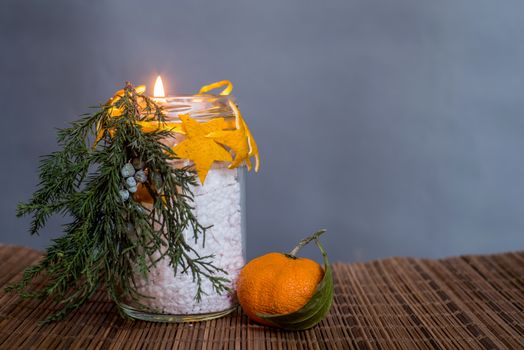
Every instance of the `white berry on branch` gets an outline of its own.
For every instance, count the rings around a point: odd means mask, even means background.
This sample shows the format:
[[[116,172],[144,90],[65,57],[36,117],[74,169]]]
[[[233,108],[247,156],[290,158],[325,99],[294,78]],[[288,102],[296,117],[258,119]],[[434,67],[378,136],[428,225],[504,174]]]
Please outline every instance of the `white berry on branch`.
[[[121,173],[124,178],[127,178],[133,176],[135,173],[135,169],[132,164],[128,163],[126,163],[121,170]]]

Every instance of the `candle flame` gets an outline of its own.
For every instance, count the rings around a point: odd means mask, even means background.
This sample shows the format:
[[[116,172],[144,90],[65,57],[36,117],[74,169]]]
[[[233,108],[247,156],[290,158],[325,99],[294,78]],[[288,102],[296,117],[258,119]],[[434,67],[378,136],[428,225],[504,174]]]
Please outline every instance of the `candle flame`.
[[[158,76],[157,77],[154,85],[154,89],[153,96],[156,97],[165,97],[165,93],[163,83],[160,75]]]

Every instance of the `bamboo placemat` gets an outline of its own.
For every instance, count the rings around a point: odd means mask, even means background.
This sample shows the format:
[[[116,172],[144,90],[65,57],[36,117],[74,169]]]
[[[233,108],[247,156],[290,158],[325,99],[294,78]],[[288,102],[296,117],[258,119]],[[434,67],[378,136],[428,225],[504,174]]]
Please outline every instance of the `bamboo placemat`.
[[[524,252],[484,256],[469,256],[437,260],[427,260],[407,258],[393,258],[365,263],[347,264],[338,263],[333,266],[335,281],[335,301],[330,313],[318,326],[306,331],[290,332],[267,328],[250,322],[240,310],[223,318],[207,322],[188,324],[163,324],[124,320],[119,317],[114,306],[101,291],[89,302],[64,321],[39,327],[38,322],[52,310],[52,305],[46,302],[22,301],[13,295],[0,292],[0,349],[7,349],[184,349],[499,349],[524,349]],[[26,248],[0,245],[0,287],[19,278],[23,268],[39,259],[40,253]]]

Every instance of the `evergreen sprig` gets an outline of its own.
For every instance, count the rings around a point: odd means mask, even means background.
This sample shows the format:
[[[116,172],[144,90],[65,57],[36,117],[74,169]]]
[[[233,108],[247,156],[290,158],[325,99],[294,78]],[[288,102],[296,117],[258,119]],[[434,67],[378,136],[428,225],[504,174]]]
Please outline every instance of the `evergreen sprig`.
[[[59,320],[86,302],[100,286],[104,286],[110,298],[115,301],[130,299],[137,302],[143,297],[137,289],[136,276],[145,277],[160,259],[168,258],[174,274],[190,273],[197,285],[196,300],[200,301],[203,295],[202,284],[205,278],[210,280],[215,291],[221,293],[229,290],[227,279],[218,275],[227,273],[213,264],[213,256],[201,256],[186,240],[183,230],[192,230],[194,240],[204,240],[207,227],[200,224],[194,214],[192,186],[197,185],[195,172],[188,168],[176,168],[171,165],[178,158],[162,141],[173,136],[171,131],[161,127],[154,131],[144,132],[139,121],[157,122],[161,126],[165,121],[165,116],[161,108],[152,100],[140,94],[128,83],[119,97],[101,106],[97,112],[72,123],[69,128],[59,130],[57,139],[61,149],[43,158],[39,168],[40,183],[31,200],[18,206],[17,216],[32,215],[30,234],[38,234],[52,215],[59,214],[71,217],[61,237],[54,240],[39,263],[26,269],[21,280],[9,286],[6,290],[17,292],[24,298],[52,298],[59,309],[43,322]],[[151,206],[131,199],[124,201],[120,193],[126,183],[120,171],[125,164],[137,159],[143,162],[148,180],[143,184],[153,199]],[[120,115],[115,116],[114,110],[120,110]]]

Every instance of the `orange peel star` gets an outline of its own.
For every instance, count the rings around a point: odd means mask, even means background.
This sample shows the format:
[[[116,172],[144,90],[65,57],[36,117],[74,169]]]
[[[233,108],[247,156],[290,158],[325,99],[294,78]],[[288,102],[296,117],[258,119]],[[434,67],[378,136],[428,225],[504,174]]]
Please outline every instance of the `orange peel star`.
[[[249,153],[250,147],[246,133],[246,126],[240,114],[235,112],[235,122],[236,130],[221,130],[210,133],[206,136],[230,148],[235,153],[235,157],[231,164],[227,167],[230,169],[238,167],[245,161],[248,170],[251,170],[252,166],[249,157]],[[230,102],[231,106],[233,107],[235,103]]]
[[[255,172],[258,172],[260,167],[260,160],[258,148],[256,142],[243,118],[241,113],[237,105],[233,102],[229,101],[230,106],[234,113],[235,117],[236,125],[237,129],[241,128],[245,130],[245,135],[249,148],[246,164],[248,166],[248,170],[251,170],[251,165],[249,160],[250,156],[255,158]]]
[[[231,164],[227,167],[230,169],[235,168],[241,165],[243,161],[246,161],[246,164],[249,170],[251,170],[251,163],[248,157],[249,149],[249,145],[247,141],[244,124],[242,122],[240,128],[235,130],[229,131],[225,131],[225,130],[213,132],[207,135],[207,137],[211,138],[217,142],[222,144],[228,147],[235,153],[235,157]]]
[[[214,161],[232,161],[232,155],[222,146],[206,135],[223,128],[224,122],[224,118],[217,118],[205,123],[200,123],[186,114],[181,114],[179,117],[186,135],[185,139],[173,148],[174,153],[180,158],[184,158],[193,161],[195,168],[202,185]]]

